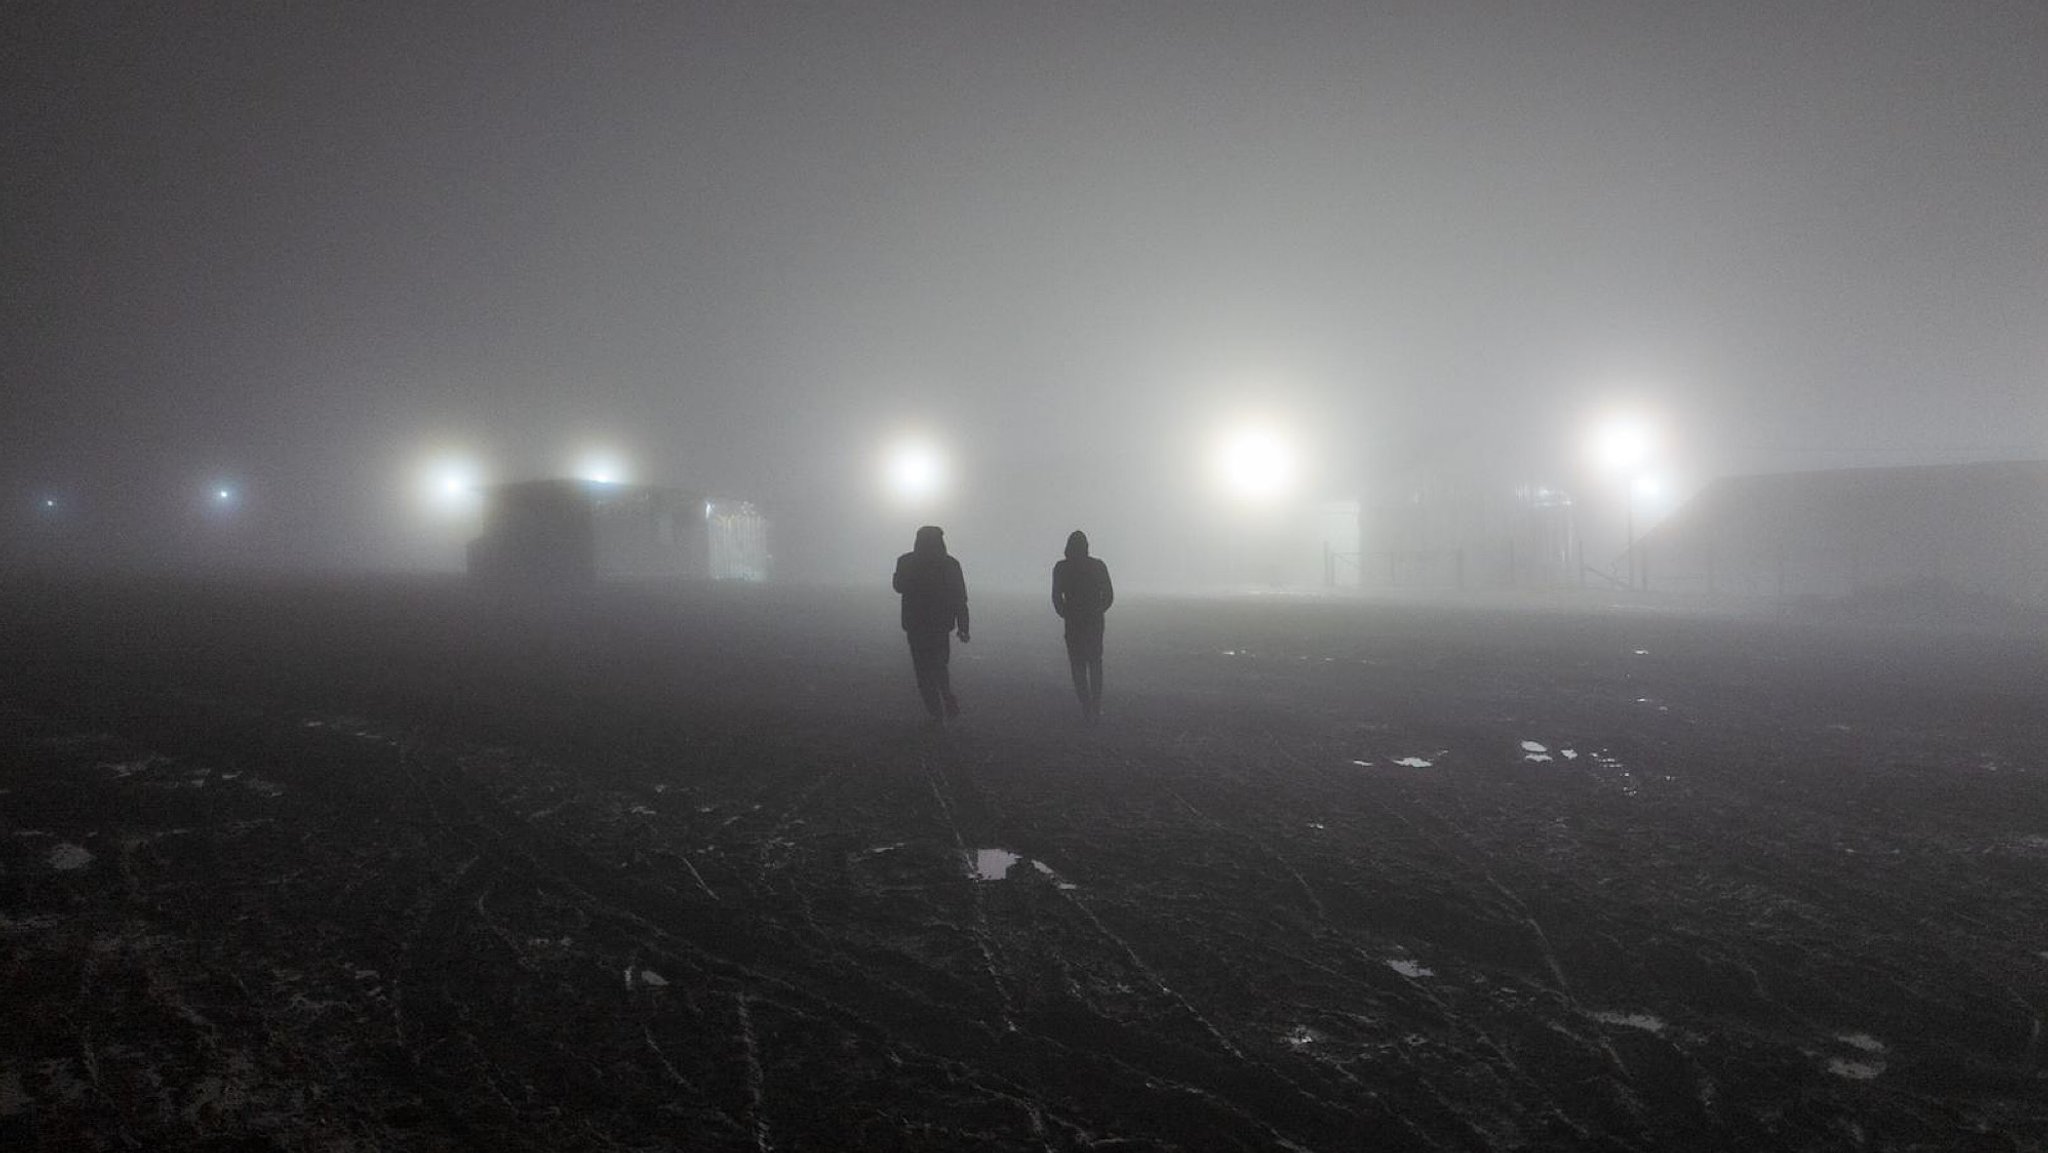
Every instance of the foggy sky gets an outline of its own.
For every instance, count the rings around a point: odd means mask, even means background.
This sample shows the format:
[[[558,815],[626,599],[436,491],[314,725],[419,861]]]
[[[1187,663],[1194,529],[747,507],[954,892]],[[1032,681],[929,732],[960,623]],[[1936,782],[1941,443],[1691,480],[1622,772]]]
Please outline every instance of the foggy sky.
[[[953,450],[963,482],[949,535],[982,545],[1025,534],[1048,564],[1074,525],[1130,523],[1191,484],[1193,443],[1231,411],[1276,412],[1314,449],[1313,490],[1353,498],[1433,458],[1573,485],[1587,413],[1622,398],[1665,412],[1689,474],[2048,455],[2048,13],[2036,2],[1857,3],[1244,4],[9,4],[0,9],[0,482],[15,522],[46,492],[77,506],[170,506],[218,476],[243,486],[278,546],[318,561],[411,555],[393,522],[403,473],[434,445],[473,446],[500,479],[560,473],[582,445],[617,445],[640,478],[758,499],[817,530],[820,568],[845,563],[871,527],[883,562],[910,541],[873,486],[875,452],[898,429],[929,429]]]

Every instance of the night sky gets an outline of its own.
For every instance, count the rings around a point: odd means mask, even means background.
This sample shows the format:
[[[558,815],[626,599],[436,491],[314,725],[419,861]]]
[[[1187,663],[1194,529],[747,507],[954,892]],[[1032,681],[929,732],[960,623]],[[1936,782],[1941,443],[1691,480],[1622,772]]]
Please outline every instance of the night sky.
[[[454,564],[460,543],[436,539],[407,495],[428,456],[469,451],[495,480],[563,473],[594,445],[618,452],[635,478],[759,500],[785,528],[793,566],[819,576],[885,571],[921,516],[943,517],[962,555],[1055,557],[1067,528],[1092,525],[1106,557],[1147,549],[1145,519],[1200,490],[1199,443],[1217,423],[1251,412],[1289,427],[1303,452],[1303,493],[1370,500],[1423,468],[1470,467],[1492,480],[1582,485],[1584,424],[1615,403],[1659,413],[1674,476],[2048,455],[2048,4],[2012,2],[1217,4],[82,4],[15,1],[0,7],[0,474],[15,546],[48,529],[44,499],[142,554],[217,549],[307,564]],[[906,429],[945,445],[958,483],[949,505],[916,513],[885,507],[877,455]],[[236,509],[203,507],[220,484],[234,485]]]

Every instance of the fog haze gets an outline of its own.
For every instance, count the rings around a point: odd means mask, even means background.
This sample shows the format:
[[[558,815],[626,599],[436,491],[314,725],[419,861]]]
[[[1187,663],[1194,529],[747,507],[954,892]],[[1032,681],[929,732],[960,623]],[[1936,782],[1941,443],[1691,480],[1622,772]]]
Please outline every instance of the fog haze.
[[[1420,470],[1466,469],[1489,483],[1580,485],[1588,415],[1619,402],[1664,413],[1678,470],[1692,483],[1735,472],[2044,456],[2048,437],[2048,10],[2033,4],[1413,4],[1350,5],[438,5],[9,5],[0,16],[1,465],[11,543],[29,549],[52,500],[130,557],[225,553],[288,564],[456,565],[461,543],[421,524],[407,486],[432,453],[473,452],[491,480],[562,474],[595,445],[619,453],[635,479],[760,501],[789,576],[879,578],[920,521],[938,519],[974,575],[1035,580],[1072,527],[1088,528],[1103,556],[1160,576],[1206,500],[1202,447],[1219,423],[1253,416],[1285,426],[1301,448],[1303,495],[1372,501]],[[881,453],[907,431],[943,445],[955,484],[930,508],[892,506],[879,478]],[[237,508],[204,507],[215,484],[233,484]]]

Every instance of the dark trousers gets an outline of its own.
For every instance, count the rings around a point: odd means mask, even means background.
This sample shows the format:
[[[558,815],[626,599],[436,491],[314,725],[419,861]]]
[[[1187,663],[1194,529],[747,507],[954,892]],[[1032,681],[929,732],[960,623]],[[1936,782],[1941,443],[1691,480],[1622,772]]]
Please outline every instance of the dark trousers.
[[[908,632],[907,637],[919,694],[929,714],[935,718],[942,717],[952,697],[949,678],[950,636],[948,630],[934,633]]]
[[[1104,623],[1099,619],[1091,621],[1069,619],[1064,633],[1075,692],[1085,713],[1091,717],[1099,714],[1103,687],[1103,657]]]

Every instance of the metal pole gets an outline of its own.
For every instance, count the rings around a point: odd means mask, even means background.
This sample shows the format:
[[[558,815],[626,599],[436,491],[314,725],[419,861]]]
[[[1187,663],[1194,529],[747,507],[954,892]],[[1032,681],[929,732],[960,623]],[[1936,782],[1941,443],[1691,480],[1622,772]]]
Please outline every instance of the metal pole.
[[[1625,497],[1628,571],[1628,584],[1631,589],[1637,588],[1637,567],[1634,501],[1634,482],[1630,481]]]

